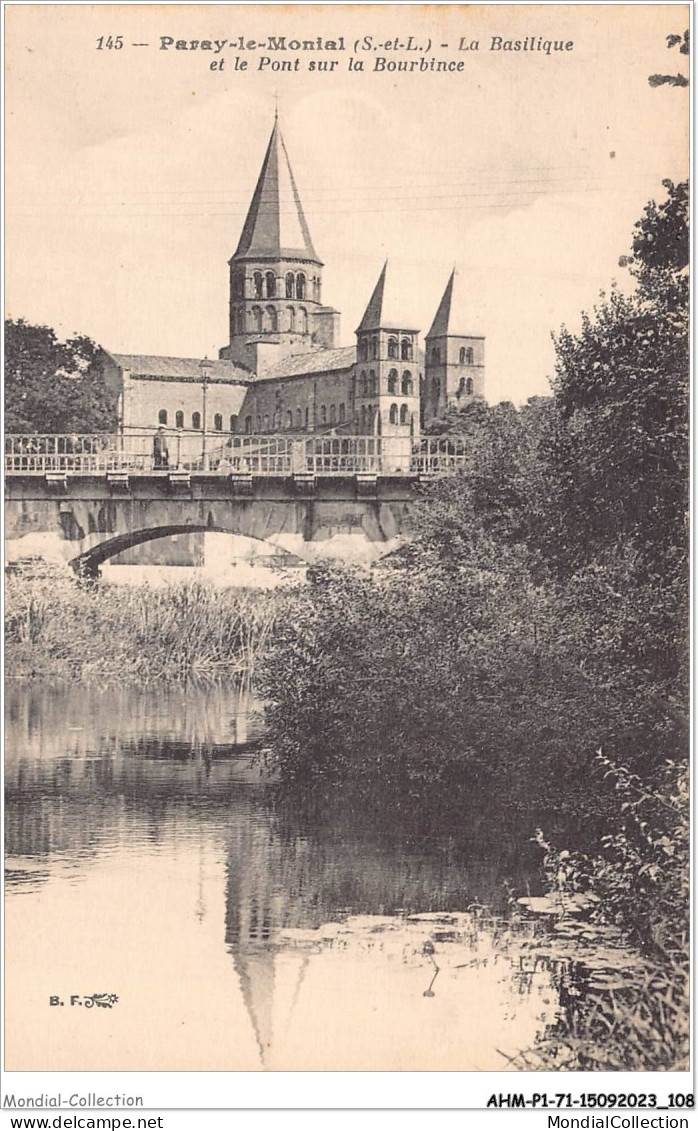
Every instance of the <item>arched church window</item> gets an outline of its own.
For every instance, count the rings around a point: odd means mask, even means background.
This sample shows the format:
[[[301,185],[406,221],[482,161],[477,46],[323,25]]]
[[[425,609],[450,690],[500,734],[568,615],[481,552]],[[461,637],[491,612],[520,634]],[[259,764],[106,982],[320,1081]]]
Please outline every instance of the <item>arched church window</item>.
[[[297,430],[302,430],[302,422],[303,420],[301,408],[299,406],[296,411],[296,426]]]
[[[390,337],[388,340],[388,358],[393,359],[398,359],[398,340],[394,337]]]
[[[287,309],[287,316],[288,328],[291,332],[295,331],[296,325],[296,312],[294,307],[290,306]]]
[[[244,297],[245,287],[245,277],[244,272],[237,271],[233,273],[232,284],[232,289],[234,297]]]
[[[237,421],[238,419],[237,414],[231,414],[229,422],[229,430],[231,433],[236,431],[237,425]]]
[[[265,414],[263,423],[265,432],[268,432],[270,428],[270,418],[269,414]]]
[[[412,360],[412,341],[408,338],[403,338],[401,344],[401,360]]]
[[[413,392],[413,384],[411,375],[409,371],[404,371],[402,378],[401,388],[403,396],[411,396]]]
[[[245,419],[245,433],[250,434],[252,430],[252,418],[249,414]],[[199,414],[194,414],[197,415]]]
[[[367,383],[366,374],[363,370],[360,375],[359,382],[359,396],[364,398],[367,394]]]
[[[175,423],[177,428],[184,428],[184,411],[176,411]]]
[[[441,356],[440,347],[433,347],[431,351],[431,357],[432,363],[440,364]]]
[[[366,428],[366,405],[361,406],[360,416],[361,428],[364,432]]]
[[[286,417],[286,427],[290,429],[293,427],[293,414],[291,410],[287,410]]]
[[[254,306],[251,311],[254,324],[254,328],[256,332],[262,332],[263,320],[262,309],[258,306]]]
[[[268,328],[271,332],[276,332],[277,328],[277,311],[272,305],[266,307],[266,312]]]
[[[468,378],[466,382],[466,393],[470,396],[473,392],[473,382],[472,378]]]
[[[302,334],[306,334],[308,331],[308,317],[306,308],[300,307],[299,310],[299,329]]]
[[[236,332],[240,334],[245,333],[245,313],[244,308],[237,308],[235,312],[236,324]]]
[[[259,433],[261,432],[261,423],[262,425],[261,416],[257,414],[256,419],[256,432]]]
[[[366,339],[362,338],[358,344],[358,356],[360,361],[368,361],[368,343]]]
[[[306,407],[304,413],[304,423],[305,429],[308,429],[309,425],[309,407]]]
[[[301,271],[296,278],[296,298],[303,301],[306,297],[306,276]]]
[[[257,271],[253,273],[253,281],[255,297],[262,298],[264,293],[263,286],[263,276],[261,272]]]
[[[408,410],[406,404],[402,404],[400,407],[400,424],[406,424],[408,417]]]
[[[474,365],[474,350],[469,346],[466,350],[465,363],[468,365]]]
[[[320,409],[320,419],[322,424],[327,424],[327,410],[325,405],[323,404]]]
[[[285,277],[285,294],[286,298],[293,298],[295,293],[294,288],[295,279],[292,272],[288,272]]]
[[[265,276],[266,288],[266,295],[268,298],[272,298],[276,296],[276,274],[272,271],[267,271]]]
[[[341,403],[339,406],[338,415],[338,419],[340,424],[345,423],[345,404]]]
[[[335,404],[331,404],[329,412],[329,420],[330,424],[336,424],[336,408]]]
[[[371,358],[375,360],[378,356],[378,341],[377,337],[373,337],[370,344]]]
[[[398,373],[396,369],[391,369],[388,376],[388,393],[392,394],[397,393],[398,387]]]
[[[194,412],[192,415],[192,428],[196,430],[201,429],[201,416],[199,412]]]
[[[214,430],[217,431],[222,432],[223,428],[223,415],[219,413],[214,415]]]
[[[389,418],[390,424],[398,424],[398,405],[394,403],[390,405]]]
[[[369,373],[368,384],[367,389],[368,395],[375,395],[377,392],[377,381],[375,372],[372,369]]]
[[[168,414],[166,409],[160,409],[158,415],[158,421],[159,425],[167,425],[168,421]]]

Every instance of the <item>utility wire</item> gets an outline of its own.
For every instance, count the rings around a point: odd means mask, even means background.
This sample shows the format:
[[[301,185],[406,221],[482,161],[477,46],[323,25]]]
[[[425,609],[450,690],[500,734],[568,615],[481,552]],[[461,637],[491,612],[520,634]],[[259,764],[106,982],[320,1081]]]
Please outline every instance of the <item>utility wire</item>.
[[[623,170],[616,174],[589,173],[578,176],[571,172],[562,177],[520,178],[493,180],[485,178],[469,181],[437,182],[430,184],[412,184],[347,186],[349,190],[362,192],[380,190],[379,196],[364,199],[382,199],[384,190],[406,188],[431,194],[435,188],[444,188],[477,185],[549,185],[573,181],[577,184],[581,181],[598,181],[611,183],[618,181],[625,183],[629,178],[644,179],[651,174],[647,171],[634,172]],[[81,190],[77,194],[49,192],[33,194],[33,198],[39,201],[44,197],[54,200],[61,195],[68,199],[85,197],[128,196],[171,196],[178,195],[195,196],[201,193],[226,193],[228,189],[209,189],[203,190],[178,189],[130,190]],[[352,197],[344,194],[333,197],[317,197],[311,194],[298,193],[302,202],[332,203],[338,201],[351,201]],[[238,204],[248,206],[252,198],[252,191],[243,196],[211,201],[195,201],[190,203]],[[264,202],[295,203],[295,195],[280,193]],[[33,200],[31,194],[23,194],[24,201]],[[442,195],[449,196],[462,194],[448,193]],[[394,199],[407,199],[398,197]]]
[[[541,197],[558,196],[572,196],[598,194],[606,191],[602,186],[587,188],[574,186],[567,189],[558,188],[548,191],[535,189],[500,193],[474,193],[446,194],[435,199],[466,201],[487,198],[491,203],[443,205],[436,206],[429,204],[425,207],[393,207],[396,201],[413,199],[417,202],[424,198],[395,197],[385,202],[385,207],[363,208],[358,203],[345,208],[334,209],[312,208],[311,216],[365,215],[385,212],[436,213],[448,211],[466,211],[481,209],[513,208],[533,202]],[[137,201],[112,211],[102,212],[86,212],[77,201],[77,210],[82,217],[97,218],[103,217],[156,218],[160,216],[174,218],[197,217],[230,217],[245,218],[250,208],[239,211],[232,210],[218,211],[199,210],[195,211],[153,211],[125,212],[121,208],[139,205]],[[64,211],[48,212],[40,208],[35,211],[21,211],[13,209],[11,204],[8,208],[8,215],[24,219],[39,217],[48,218],[62,218],[71,213]],[[297,208],[280,209],[278,216],[297,216]],[[188,207],[188,202],[152,202],[164,203],[171,208]],[[202,204],[215,206],[221,202],[210,201]],[[510,198],[500,203],[493,203],[503,197]]]

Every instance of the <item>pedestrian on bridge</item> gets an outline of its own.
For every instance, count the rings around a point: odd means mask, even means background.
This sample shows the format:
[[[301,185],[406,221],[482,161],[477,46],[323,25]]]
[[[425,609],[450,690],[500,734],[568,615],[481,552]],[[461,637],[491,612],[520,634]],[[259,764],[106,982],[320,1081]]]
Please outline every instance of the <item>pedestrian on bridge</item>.
[[[154,470],[166,470],[169,466],[169,455],[166,432],[164,427],[160,426],[154,436],[153,445]]]

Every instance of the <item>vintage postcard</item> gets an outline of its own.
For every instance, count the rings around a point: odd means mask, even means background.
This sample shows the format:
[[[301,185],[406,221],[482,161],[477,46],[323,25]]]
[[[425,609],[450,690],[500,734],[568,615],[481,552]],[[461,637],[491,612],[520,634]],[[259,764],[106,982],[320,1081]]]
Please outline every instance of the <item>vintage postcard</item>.
[[[365,1101],[426,1107],[428,1073],[448,1073],[438,1104],[589,1115],[592,1108],[663,1109],[659,1126],[680,1127],[693,1103],[689,1072],[688,528],[689,6],[680,4],[27,4],[5,4],[5,961],[3,1110],[51,1109],[134,1118],[140,1108],[263,1106],[265,1095],[312,1107],[308,1073],[333,1074],[324,1107]]]

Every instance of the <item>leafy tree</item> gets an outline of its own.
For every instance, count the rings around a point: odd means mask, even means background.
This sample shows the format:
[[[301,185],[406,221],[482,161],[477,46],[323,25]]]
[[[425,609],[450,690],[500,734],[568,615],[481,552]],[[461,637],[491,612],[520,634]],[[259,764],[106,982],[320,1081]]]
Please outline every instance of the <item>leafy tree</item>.
[[[549,454],[550,473],[559,481],[561,508],[576,555],[571,556],[574,566],[614,547],[620,539],[631,540],[643,563],[659,566],[667,553],[686,547],[689,467],[688,432],[689,321],[687,185],[664,182],[669,197],[661,203],[650,202],[636,227],[632,256],[625,260],[638,282],[636,293],[627,297],[614,290],[603,296],[592,314],[583,315],[581,333],[573,334],[564,327],[554,339],[557,356],[554,388],[556,405],[564,426],[564,435]]]
[[[653,201],[649,202],[641,219],[636,222],[632,248],[633,256],[621,257],[620,264],[630,266],[631,273],[637,277],[643,290],[650,293],[656,281],[652,271],[681,273],[688,267],[690,252],[689,229],[689,194],[687,181],[676,185],[666,178],[662,183],[668,194],[667,198],[658,205]],[[677,294],[674,301],[680,301],[681,295]]]
[[[99,349],[87,336],[76,334],[63,342],[59,341],[54,331],[46,326],[32,325],[21,319],[5,322],[5,428],[8,433],[45,433],[114,431],[117,424],[115,396],[106,386],[100,371],[95,364]]]
[[[450,410],[438,424],[440,435],[458,440],[465,455],[463,474],[457,478],[440,480],[422,491],[422,505],[418,506],[414,520],[414,531],[422,546],[440,547],[441,559],[461,560],[464,548],[484,532],[510,544],[525,543],[531,553],[537,552],[536,538],[546,541],[544,530],[554,518],[550,497],[552,486],[545,478],[546,467],[540,454],[549,444],[556,420],[556,409],[552,398],[534,397],[518,411],[509,401],[490,407],[478,402],[462,410]]]
[[[688,78],[681,74],[672,75],[660,74],[654,74],[649,77],[649,86],[656,87],[663,85],[669,85],[679,87],[684,87],[688,86]],[[688,29],[684,31],[683,36],[676,34],[672,34],[666,37],[667,42],[667,46],[670,50],[678,45],[679,51],[682,55],[688,55],[690,52],[690,40]]]

